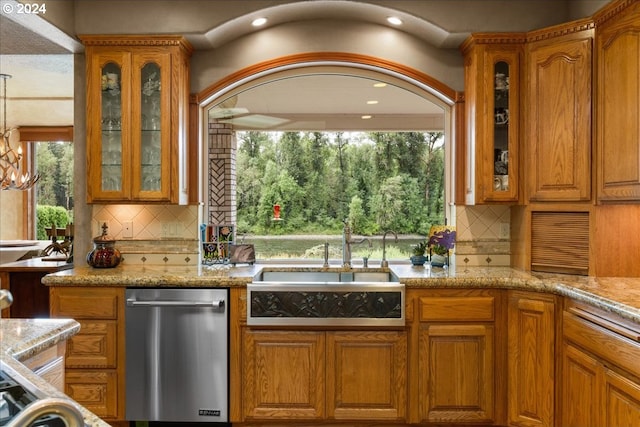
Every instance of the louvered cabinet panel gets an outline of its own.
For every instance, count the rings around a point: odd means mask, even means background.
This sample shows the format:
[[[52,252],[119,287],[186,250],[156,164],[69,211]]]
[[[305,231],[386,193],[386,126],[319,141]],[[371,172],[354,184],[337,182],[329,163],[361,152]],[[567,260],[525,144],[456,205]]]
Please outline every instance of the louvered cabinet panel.
[[[589,212],[532,212],[531,223],[531,270],[536,271],[566,273],[587,275],[589,267]]]

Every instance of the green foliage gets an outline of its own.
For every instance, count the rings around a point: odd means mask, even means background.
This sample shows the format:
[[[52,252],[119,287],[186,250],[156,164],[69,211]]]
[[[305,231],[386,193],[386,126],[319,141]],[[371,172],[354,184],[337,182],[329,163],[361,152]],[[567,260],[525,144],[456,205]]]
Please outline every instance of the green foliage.
[[[238,133],[237,179],[238,232],[242,233],[263,234],[285,234],[340,233],[343,219],[348,218],[356,234],[371,235],[386,229],[392,229],[400,233],[412,233],[427,234],[431,224],[444,223],[444,152],[441,133],[401,132],[348,134],[344,133],[300,132],[269,133],[253,131]],[[277,202],[281,207],[281,221],[273,221],[273,206]]]
[[[48,240],[45,229],[50,227],[54,222],[58,228],[63,228],[72,221],[73,203],[73,144],[69,143],[45,142],[37,142],[36,147],[36,165],[40,178],[36,186],[36,199],[38,204],[36,208],[36,239],[41,240]]]
[[[412,250],[412,254],[415,256],[424,256],[426,252],[428,247],[427,245],[427,241],[426,240],[424,241],[419,243],[415,246],[414,246]]]
[[[37,240],[47,240],[46,228],[51,228],[54,223],[57,228],[65,228],[71,219],[66,209],[60,206],[36,205],[37,227]]]

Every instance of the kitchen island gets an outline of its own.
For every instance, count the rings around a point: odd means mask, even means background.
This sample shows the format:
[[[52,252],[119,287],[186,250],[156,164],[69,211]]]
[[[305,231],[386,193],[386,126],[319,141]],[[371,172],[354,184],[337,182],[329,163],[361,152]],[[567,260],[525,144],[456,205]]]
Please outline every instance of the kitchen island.
[[[0,358],[4,364],[28,381],[49,397],[69,398],[67,396],[51,384],[29,369],[24,363],[28,364],[44,352],[64,342],[77,334],[80,328],[79,323],[71,319],[0,319]],[[85,408],[80,407],[87,427],[110,427],[106,423]]]
[[[319,265],[292,263],[243,266],[119,266],[113,269],[76,268],[45,276],[43,283],[50,287],[53,317],[68,316],[94,326],[94,335],[103,334],[105,343],[113,343],[111,355],[97,354],[105,367],[79,370],[74,378],[112,378],[112,383],[95,383],[95,387],[111,391],[103,405],[106,421],[125,423],[123,396],[124,370],[124,312],[126,288],[196,288],[229,287],[229,416],[234,426],[267,426],[275,420],[291,425],[328,425],[343,421],[353,426],[390,423],[395,426],[456,424],[523,425],[535,418],[540,426],[587,425],[587,419],[598,419],[598,425],[634,425],[640,404],[640,278],[601,278],[530,272],[505,267],[453,267],[446,269],[393,264],[388,268],[324,268]],[[247,286],[266,272],[388,272],[404,287],[404,326],[306,326],[298,324],[253,325],[248,318],[254,301],[248,299]],[[624,402],[610,394],[618,389],[626,396]],[[584,394],[585,381],[590,381],[591,392]],[[315,299],[320,292],[311,291],[308,296]],[[597,402],[611,402],[603,409]],[[591,372],[594,378],[584,378],[585,372]]]

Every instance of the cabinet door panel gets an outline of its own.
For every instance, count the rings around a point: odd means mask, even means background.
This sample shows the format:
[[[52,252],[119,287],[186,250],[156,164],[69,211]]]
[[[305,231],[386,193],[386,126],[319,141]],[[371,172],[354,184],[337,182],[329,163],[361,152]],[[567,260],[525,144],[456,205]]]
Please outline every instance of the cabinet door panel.
[[[640,4],[636,3],[628,7],[623,14],[606,22],[597,32],[598,62],[597,68],[598,74],[597,136],[598,150],[598,197],[600,201],[621,201],[640,200],[640,23]]]
[[[406,332],[338,332],[327,334],[327,414],[329,418],[342,419],[404,419],[406,412],[406,391],[407,345]]]
[[[492,423],[494,416],[494,392],[495,388],[494,367],[494,327],[487,325],[427,325],[420,330],[420,375],[419,390],[421,398],[421,417],[423,421],[436,422],[479,422]]]
[[[631,427],[640,426],[640,384],[631,381],[610,370],[606,369],[604,377],[605,385],[605,404],[606,412],[604,425],[607,427]]]
[[[530,47],[529,62],[529,97],[528,138],[530,182],[530,200],[573,201],[589,200],[591,193],[591,154],[591,93],[592,41],[589,37],[584,39],[566,41]]]
[[[243,335],[244,340],[243,365],[244,382],[243,387],[243,412],[246,419],[267,419],[271,418],[294,419],[320,419],[324,417],[324,401],[325,391],[324,387],[325,363],[324,354],[325,336],[324,332],[259,331],[245,330]]]
[[[563,377],[561,407],[562,417],[561,426],[566,427],[601,427],[601,405],[598,391],[600,382],[598,377],[599,367],[598,363],[595,359],[571,345],[565,345],[563,360]]]
[[[171,54],[154,52],[146,54],[136,53],[133,57],[133,87],[137,89],[132,92],[132,102],[134,115],[132,119],[132,198],[150,201],[155,200],[170,200],[171,160],[170,154],[171,144]]]
[[[128,172],[131,166],[131,158],[122,154],[130,151],[130,141],[128,133],[122,131],[128,129],[130,121],[130,102],[131,90],[130,67],[130,52],[105,52],[101,51],[87,57],[87,139],[88,143],[87,152],[87,168],[88,176],[87,195],[88,201],[115,201],[130,198],[130,176]]]
[[[540,296],[532,297],[514,291],[510,296],[508,312],[509,354],[508,370],[509,374],[509,417],[510,425],[532,427],[550,427],[554,425],[554,400],[555,344],[554,326],[555,306],[552,298],[544,300]]]
[[[90,371],[68,370],[66,374],[66,380],[65,393],[74,400],[101,418],[110,419],[118,419],[118,381],[116,371]]]

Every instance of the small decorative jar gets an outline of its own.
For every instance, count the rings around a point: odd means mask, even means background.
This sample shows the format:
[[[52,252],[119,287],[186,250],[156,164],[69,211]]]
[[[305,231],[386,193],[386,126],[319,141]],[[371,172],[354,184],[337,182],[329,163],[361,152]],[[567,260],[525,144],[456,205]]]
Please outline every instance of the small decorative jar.
[[[112,268],[117,266],[121,260],[121,255],[118,249],[115,248],[115,240],[107,234],[107,225],[103,223],[102,228],[103,231],[101,235],[93,239],[94,245],[94,249],[87,254],[87,263],[94,268]]]

